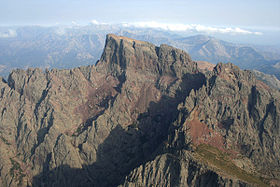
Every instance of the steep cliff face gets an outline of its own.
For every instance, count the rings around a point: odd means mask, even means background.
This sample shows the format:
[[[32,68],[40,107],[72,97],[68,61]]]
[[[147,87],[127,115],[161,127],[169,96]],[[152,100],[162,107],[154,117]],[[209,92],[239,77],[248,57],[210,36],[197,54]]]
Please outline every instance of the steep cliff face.
[[[12,72],[7,81],[0,80],[0,152],[0,183],[4,186],[113,186],[121,185],[128,186],[158,185],[163,186],[223,185],[227,186],[262,185],[275,177],[275,184],[279,178],[279,132],[279,93],[256,80],[252,73],[243,71],[231,64],[217,65],[212,72],[201,73],[188,54],[181,50],[165,45],[157,47],[149,43],[108,34],[104,51],[96,66],[81,67],[69,70],[57,70],[43,71],[38,69],[18,70]],[[265,181],[260,179],[261,175],[266,177]],[[224,163],[230,163],[225,168]]]
[[[278,142],[280,129],[279,122],[280,117],[279,106],[280,97],[279,92],[270,88],[262,82],[258,81],[255,77],[252,72],[241,71],[239,68],[231,64],[218,64],[208,78],[206,86],[204,86],[196,92],[192,92],[179,107],[181,111],[183,124],[177,132],[181,133],[186,132],[191,139],[194,145],[204,144],[208,144],[233,154],[241,154],[249,158],[255,166],[257,171],[270,176],[280,177],[279,163],[280,155]],[[175,142],[178,140],[175,137]]]
[[[212,72],[208,72],[206,84],[196,91],[192,90],[182,103],[178,105],[179,114],[176,120],[170,128],[168,140],[163,146],[162,150],[163,154],[133,170],[126,178],[125,182],[125,186],[147,186],[155,184],[161,186],[196,186],[254,186],[279,185],[280,158],[278,145],[280,128],[279,127],[279,101],[280,97],[279,92],[270,88],[262,82],[258,81],[252,72],[241,70],[232,64],[218,64]]]

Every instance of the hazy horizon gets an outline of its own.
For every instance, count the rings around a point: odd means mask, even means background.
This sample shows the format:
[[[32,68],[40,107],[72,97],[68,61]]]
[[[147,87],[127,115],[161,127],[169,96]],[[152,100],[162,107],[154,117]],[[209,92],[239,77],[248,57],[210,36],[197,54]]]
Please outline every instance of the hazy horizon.
[[[0,26],[20,26],[33,25],[48,26],[71,25],[86,25],[93,21],[99,24],[105,23],[108,24],[120,24],[142,28],[153,28],[179,32],[197,32],[208,35],[215,35],[220,34],[222,39],[229,38],[240,38],[237,42],[250,43],[254,43],[268,45],[280,45],[279,41],[274,38],[280,38],[280,24],[279,20],[280,14],[280,0],[251,0],[243,1],[239,0],[233,1],[225,0],[227,1],[215,0],[211,1],[201,0],[140,0],[131,1],[125,0],[119,0],[95,1],[83,0],[79,1],[75,0],[62,0],[56,1],[52,0],[48,1],[34,0],[23,1],[17,0],[8,1],[2,2],[0,9]],[[5,31],[5,33],[0,33],[0,37],[14,35],[14,31]]]
[[[249,44],[267,46],[274,46],[280,49],[280,40],[276,40],[280,37],[280,30],[258,29],[255,30],[250,28],[231,27],[213,26],[197,24],[182,24],[162,23],[153,21],[149,22],[145,22],[117,23],[114,24],[101,22],[93,19],[90,23],[82,24],[77,22],[73,22],[69,24],[39,25],[41,24],[27,25],[0,26],[0,39],[9,38],[14,38],[18,36],[18,28],[30,27],[56,28],[58,34],[65,33],[65,28],[66,30],[73,29],[83,29],[83,27],[94,26],[98,26],[110,28],[111,27],[117,27],[120,29],[134,29],[138,30],[145,29],[149,29],[155,31],[162,31],[178,35],[178,37],[185,37],[197,35],[205,35],[214,37],[218,39],[224,40],[230,42],[244,44]],[[110,33],[115,31],[113,29]]]
[[[202,0],[148,0],[136,0],[132,1],[124,0],[117,0],[95,1],[83,0],[79,1],[75,0],[61,0],[57,1],[51,0],[50,1],[32,0],[24,1],[16,0],[2,2],[0,9],[0,25],[21,25],[36,24],[51,25],[57,23],[66,24],[74,21],[84,23],[90,22],[93,19],[108,23],[135,22],[142,22],[153,21],[163,23],[190,24],[212,25],[230,27],[228,26],[243,27],[275,28],[280,29],[280,24],[279,20],[280,14],[280,0],[248,0],[244,1],[238,0],[234,1],[224,0],[225,1],[217,0],[210,1]]]

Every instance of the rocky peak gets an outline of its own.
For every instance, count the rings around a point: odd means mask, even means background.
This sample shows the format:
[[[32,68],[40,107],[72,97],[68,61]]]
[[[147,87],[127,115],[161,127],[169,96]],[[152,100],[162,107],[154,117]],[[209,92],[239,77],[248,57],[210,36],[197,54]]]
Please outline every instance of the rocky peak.
[[[188,68],[186,69],[193,71],[197,69],[196,65],[191,59],[189,55],[183,51],[172,47],[167,45],[162,45],[158,47],[150,43],[136,40],[125,37],[119,36],[112,34],[108,34],[106,38],[106,42],[104,51],[99,62],[98,61],[97,67],[100,71],[104,71],[118,75],[122,74],[124,71],[131,70],[148,74],[170,75],[175,76],[182,76],[184,69]]]
[[[213,71],[217,76],[221,75],[230,74],[235,74],[237,75],[242,73],[242,72],[239,67],[231,63],[219,63],[214,67]],[[237,76],[236,78],[238,78]]]
[[[224,85],[226,82],[228,86],[233,85],[239,87],[243,84],[250,85],[255,85],[258,83],[257,82],[256,78],[253,72],[245,70],[245,71],[242,70],[237,66],[231,63],[225,63],[227,64],[222,63],[218,63],[214,69],[211,75],[212,77],[210,81],[209,80],[210,84],[212,79],[212,81],[214,80],[217,82],[221,81],[220,82]]]

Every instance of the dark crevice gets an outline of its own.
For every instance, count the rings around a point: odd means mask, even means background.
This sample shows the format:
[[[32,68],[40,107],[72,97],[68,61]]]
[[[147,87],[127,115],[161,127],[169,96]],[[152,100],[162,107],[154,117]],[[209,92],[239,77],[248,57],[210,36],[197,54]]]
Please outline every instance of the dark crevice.
[[[217,77],[218,76],[213,76],[208,80],[209,86],[208,95],[212,94],[211,93],[211,89],[212,91],[213,87],[215,84]]]
[[[124,71],[122,74],[117,77],[119,81],[119,84],[115,87],[114,88],[118,93],[122,93],[121,92],[123,85],[126,81],[126,75]]]
[[[190,187],[191,186],[194,179],[197,174],[197,170],[199,170],[196,165],[193,161],[190,161],[189,163],[188,170],[187,176],[188,174],[187,183]]]
[[[15,82],[13,78],[12,80],[12,74],[14,73],[10,73],[8,79],[8,85],[11,89],[15,90]]]
[[[173,158],[170,158],[171,160],[170,168],[171,166],[170,178],[170,186],[179,186],[180,179],[180,175],[181,167],[180,161],[177,156],[175,159],[171,154],[171,156]]]
[[[162,76],[163,75],[162,70],[159,64],[157,64],[157,70],[160,76]]]
[[[158,58],[158,62],[160,58],[160,47],[157,47],[156,45],[155,50]]]
[[[133,45],[132,46],[135,51],[136,49],[136,45],[135,47],[136,43],[137,42],[133,41]]]
[[[274,102],[270,102],[266,107],[266,111],[265,115],[258,125],[259,138],[262,146],[264,145],[263,142],[263,135],[265,131],[265,127],[264,126],[265,122],[270,114],[272,115],[270,116],[276,116],[276,108],[274,104]]]
[[[201,175],[196,179],[195,186],[204,186],[219,187],[218,178],[218,174],[212,171],[207,171],[207,172]]]
[[[5,91],[5,88],[2,88],[1,90],[1,94],[0,98],[4,98],[3,97]]]
[[[7,80],[2,77],[0,77],[1,81],[6,84],[8,83]]]
[[[257,107],[259,100],[260,102],[260,94],[257,89],[256,86],[253,86],[251,89],[251,93],[249,95],[248,102],[248,106],[249,116],[255,120],[256,120],[256,121],[260,119],[259,113],[257,109],[256,110],[256,105]]]
[[[124,44],[123,40],[120,40],[119,55],[118,53],[119,59],[119,63],[121,70],[126,70],[127,66],[127,62],[125,57],[124,59],[125,55]]]
[[[227,135],[230,128],[234,123],[234,119],[230,118],[226,118],[228,119],[222,121],[221,123],[223,128],[226,129],[226,130]]]
[[[35,116],[37,121],[38,121],[39,117],[38,114],[39,108],[41,104],[46,98],[48,94],[49,90],[49,86],[50,82],[49,80],[48,82],[45,89],[44,89],[40,98],[38,102],[36,103],[34,111]]]
[[[56,142],[54,145],[55,148],[57,146],[59,141],[63,134],[61,134],[57,137]]]
[[[16,140],[17,142],[18,140],[18,139],[20,135],[20,131],[23,125],[22,119],[24,114],[22,113],[19,117],[17,129]]]
[[[50,118],[49,116],[47,127],[40,128],[37,133],[37,143],[32,147],[31,151],[31,155],[33,155],[34,154],[37,147],[43,142],[45,137],[48,133],[50,129],[53,125],[54,118],[53,113],[54,111],[52,110],[50,114]]]
[[[2,118],[3,116],[6,111],[6,107],[4,107],[1,113]]]

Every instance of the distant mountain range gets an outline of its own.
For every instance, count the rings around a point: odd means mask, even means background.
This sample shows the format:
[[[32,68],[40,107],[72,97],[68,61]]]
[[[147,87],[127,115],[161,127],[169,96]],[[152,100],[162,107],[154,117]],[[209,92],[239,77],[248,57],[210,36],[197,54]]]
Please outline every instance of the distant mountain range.
[[[259,46],[245,45],[232,43],[217,39],[213,37],[202,35],[198,35],[187,37],[181,38],[169,38],[159,37],[148,35],[141,35],[130,33],[124,32],[123,35],[151,42],[155,44],[166,43],[175,47],[180,48],[188,52],[192,56],[193,60],[202,61],[207,61],[215,64],[219,62],[231,62],[239,66],[244,69],[256,69],[262,71],[263,67],[267,67],[264,73],[271,74],[275,74],[279,80],[280,76],[280,69],[273,71],[270,70],[273,65],[274,67],[276,63],[280,61],[280,51],[271,48],[271,51],[269,51],[264,47]]]
[[[244,69],[254,69],[269,74],[273,74],[280,80],[280,68],[275,68],[275,64],[280,61],[280,49],[269,47],[236,44],[217,39],[213,37],[203,35],[199,35],[184,37],[180,35],[165,31],[161,31],[153,29],[139,29],[120,26],[122,25],[89,25],[81,27],[41,27],[37,26],[29,27],[21,27],[1,28],[0,31],[6,30],[10,35],[6,34],[5,37],[0,38],[0,75],[6,77],[12,69],[19,68],[35,67],[48,68],[71,68],[86,65],[95,64],[100,57],[105,40],[106,33],[112,33],[150,42],[159,45],[163,43],[171,45],[184,50],[192,56],[193,60],[206,61],[215,64],[219,62],[231,62],[239,66]]]
[[[104,42],[105,36],[97,33],[92,34],[88,33],[78,32],[74,29],[66,30],[68,29],[54,28],[30,27],[16,28],[17,36],[13,38],[0,38],[0,71],[1,75],[7,75],[11,69],[18,68],[36,67],[45,68],[69,68],[84,65],[95,64],[101,53]]]
[[[280,79],[280,61],[277,61],[277,63],[267,64],[262,65],[255,68],[257,70],[262,72],[266,74],[274,75],[275,76],[279,79]]]

